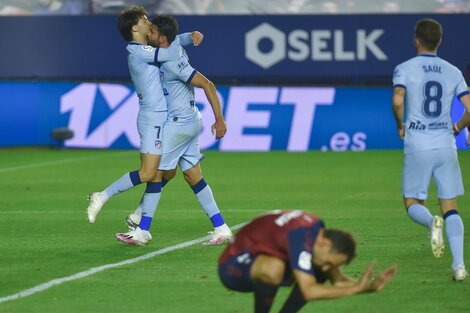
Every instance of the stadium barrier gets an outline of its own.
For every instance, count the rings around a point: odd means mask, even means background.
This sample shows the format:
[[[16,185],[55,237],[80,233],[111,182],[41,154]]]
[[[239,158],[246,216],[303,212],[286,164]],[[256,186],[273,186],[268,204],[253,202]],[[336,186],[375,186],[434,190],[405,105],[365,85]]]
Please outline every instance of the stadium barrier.
[[[416,21],[424,17],[432,17],[442,23],[444,31],[443,42],[439,51],[441,56],[461,69],[470,61],[469,54],[464,52],[466,38],[470,38],[470,14],[407,15],[381,14],[377,15],[269,15],[229,16],[178,16],[181,32],[199,30],[207,36],[200,47],[187,47],[193,66],[217,83],[248,85],[254,84],[297,85],[378,84],[389,84],[395,66],[414,55],[413,32]],[[0,17],[0,28],[5,30],[0,38],[2,53],[0,61],[0,79],[48,79],[56,80],[71,79],[81,81],[99,80],[128,81],[127,53],[124,40],[120,37],[116,25],[116,16],[25,16],[21,17]]]
[[[211,109],[202,89],[196,89],[196,103],[203,114],[203,130],[200,137],[200,148],[224,151],[267,151],[276,150],[299,151],[315,150],[330,151],[362,151],[368,149],[402,149],[402,141],[398,138],[391,108],[392,88],[275,87],[271,86],[239,87],[221,87],[217,89],[229,130],[223,140],[215,140],[211,132],[213,117]],[[131,149],[139,147],[139,138],[136,127],[136,117],[138,110],[138,99],[131,84],[42,82],[38,83],[0,83],[0,105],[2,109],[0,115],[0,146],[53,145],[54,141],[50,136],[51,130],[63,127],[73,131],[73,138],[64,142],[66,147],[83,148],[108,148]],[[454,121],[463,114],[463,106],[456,100],[452,114]],[[464,133],[456,137],[459,148],[465,148]]]

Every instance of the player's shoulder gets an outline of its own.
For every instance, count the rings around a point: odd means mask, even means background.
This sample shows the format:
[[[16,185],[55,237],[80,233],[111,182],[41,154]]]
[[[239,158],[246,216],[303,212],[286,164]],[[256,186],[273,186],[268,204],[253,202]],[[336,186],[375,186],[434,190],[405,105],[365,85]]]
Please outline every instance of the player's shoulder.
[[[439,58],[440,62],[450,70],[457,73],[461,74],[461,73],[460,69],[446,60],[441,58]]]
[[[396,66],[396,69],[400,69],[405,70],[412,67],[417,65],[419,62],[419,58],[417,57],[413,57],[401,63]]]
[[[150,55],[154,54],[157,48],[153,47],[153,46],[137,43],[131,42],[126,47],[128,52],[132,54],[142,54],[140,55],[146,54],[150,54]]]

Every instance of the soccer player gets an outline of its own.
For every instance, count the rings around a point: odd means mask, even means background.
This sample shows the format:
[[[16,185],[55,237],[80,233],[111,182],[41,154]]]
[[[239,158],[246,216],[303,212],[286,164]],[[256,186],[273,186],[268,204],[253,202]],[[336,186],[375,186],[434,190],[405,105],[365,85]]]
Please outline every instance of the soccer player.
[[[167,118],[167,104],[161,86],[157,62],[176,60],[183,54],[180,42],[184,45],[192,43],[191,33],[186,33],[179,36],[171,46],[166,49],[159,49],[147,45],[151,24],[147,18],[147,13],[143,7],[133,6],[124,10],[118,18],[117,25],[122,37],[127,41],[128,61],[130,75],[139,99],[140,108],[137,119],[137,126],[140,138],[140,156],[141,164],[140,169],[127,173],[107,187],[104,191],[91,193],[89,197],[89,205],[87,209],[88,221],[93,224],[103,205],[113,196],[145,182],[147,183],[142,205],[144,218],[139,226],[144,231],[137,233],[128,234],[130,238],[138,236],[141,242],[149,241],[150,235],[148,231],[154,213],[160,197],[161,179],[156,174],[160,161],[162,149],[162,131]]]
[[[231,231],[225,222],[219,210],[210,187],[202,176],[200,162],[204,157],[200,151],[198,137],[202,129],[202,116],[195,104],[194,86],[203,88],[210,104],[216,121],[212,126],[212,131],[217,139],[224,137],[227,129],[222,112],[220,103],[214,84],[190,65],[188,56],[184,50],[179,60],[159,63],[161,80],[168,107],[168,120],[163,131],[164,144],[159,175],[165,171],[163,179],[164,185],[175,176],[177,164],[181,168],[185,179],[195,194],[201,206],[210,219],[214,228],[206,245],[216,245],[224,243],[232,237]],[[150,42],[154,47],[167,48],[173,42],[178,31],[178,25],[175,18],[167,15],[161,15],[151,20],[155,27],[150,36]],[[125,219],[130,229],[135,229],[140,222],[142,213],[141,203],[138,208]],[[121,234],[117,234],[117,238],[126,238]]]
[[[461,130],[470,125],[470,97],[468,88],[460,71],[454,66],[437,56],[437,49],[441,42],[442,34],[441,24],[431,19],[422,19],[415,24],[414,43],[418,56],[396,66],[393,77],[393,94],[392,105],[399,136],[404,140],[404,163],[402,181],[402,192],[408,216],[415,222],[427,228],[430,232],[432,251],[435,257],[442,257],[444,252],[443,229],[445,219],[446,233],[453,259],[452,266],[453,278],[459,282],[468,276],[463,259],[464,226],[457,210],[457,196],[462,195],[464,191],[454,136]],[[441,213],[444,219],[437,215],[433,217],[425,204],[428,194],[428,187],[432,176],[437,186]],[[450,113],[452,101],[456,95],[466,108],[466,112],[456,124],[452,124]],[[406,111],[406,124],[404,124],[404,111]]]
[[[354,280],[342,273],[341,266],[350,263],[356,254],[356,244],[351,234],[342,230],[328,229],[320,219],[312,214],[298,210],[287,210],[274,212],[257,218],[245,226],[236,234],[233,242],[226,247],[219,259],[218,272],[223,285],[231,290],[242,292],[254,292],[255,313],[269,312],[275,296],[280,286],[294,285],[280,312],[285,313],[297,313],[308,300],[332,299],[360,293],[381,291],[395,275],[397,267],[393,265],[378,275],[375,280],[370,281],[374,265],[373,261],[358,280]],[[325,281],[330,281],[332,285],[325,285]]]

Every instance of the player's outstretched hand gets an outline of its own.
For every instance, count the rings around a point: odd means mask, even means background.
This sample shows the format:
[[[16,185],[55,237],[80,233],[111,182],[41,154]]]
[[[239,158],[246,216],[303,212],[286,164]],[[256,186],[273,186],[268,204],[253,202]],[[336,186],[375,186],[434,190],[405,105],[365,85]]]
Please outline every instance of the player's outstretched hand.
[[[375,260],[371,262],[366,270],[362,275],[360,279],[357,281],[356,285],[358,288],[357,292],[364,292],[368,290],[369,288],[370,283],[369,281],[371,277],[376,264],[376,262]]]
[[[227,127],[224,120],[223,119],[221,120],[216,120],[216,122],[212,125],[211,130],[212,130],[212,134],[215,134],[216,139],[220,139],[224,137],[227,131]]]
[[[372,292],[377,292],[383,289],[395,275],[397,270],[397,266],[398,265],[394,264],[387,269],[381,272],[378,277],[375,278],[372,282],[369,287],[369,291]]]
[[[198,31],[194,31],[191,33],[191,37],[194,46],[199,46],[203,40],[204,39],[204,35]]]

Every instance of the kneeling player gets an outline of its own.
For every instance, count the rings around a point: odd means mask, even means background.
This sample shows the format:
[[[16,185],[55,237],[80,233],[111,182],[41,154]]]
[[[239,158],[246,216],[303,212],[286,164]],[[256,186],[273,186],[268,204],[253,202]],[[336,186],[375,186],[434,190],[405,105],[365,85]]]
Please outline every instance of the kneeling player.
[[[370,265],[360,279],[356,281],[344,275],[340,269],[342,265],[350,263],[355,256],[356,243],[350,233],[340,230],[326,229],[323,222],[317,216],[297,210],[291,211],[280,211],[257,218],[242,228],[236,235],[234,240],[224,251],[219,259],[219,273],[222,283],[229,289],[242,292],[253,292],[255,300],[255,313],[269,312],[279,286],[293,285],[292,292],[284,304],[280,312],[298,312],[307,301],[317,299],[332,299],[359,293],[379,291],[392,279],[396,272],[396,264],[383,271],[375,280],[370,281],[373,270],[374,264]],[[328,279],[332,285],[323,285]]]

